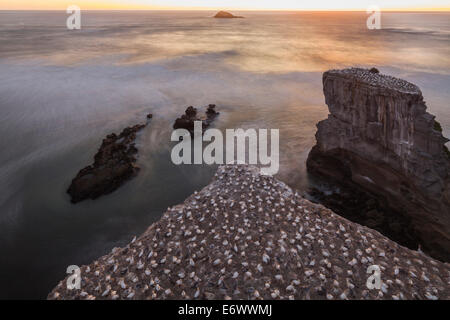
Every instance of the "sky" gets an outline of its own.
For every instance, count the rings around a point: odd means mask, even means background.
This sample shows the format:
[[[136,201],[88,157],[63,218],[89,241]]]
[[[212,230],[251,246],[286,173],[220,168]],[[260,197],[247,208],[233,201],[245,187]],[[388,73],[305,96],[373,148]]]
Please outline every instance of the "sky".
[[[365,10],[371,5],[376,5],[382,10],[450,10],[450,0],[335,0],[224,0],[68,0],[0,0],[0,10],[64,10],[70,5],[76,5],[85,10],[106,9],[127,9],[131,10],[140,9],[224,9],[232,10],[233,9],[246,10],[268,10],[272,9],[287,10]]]

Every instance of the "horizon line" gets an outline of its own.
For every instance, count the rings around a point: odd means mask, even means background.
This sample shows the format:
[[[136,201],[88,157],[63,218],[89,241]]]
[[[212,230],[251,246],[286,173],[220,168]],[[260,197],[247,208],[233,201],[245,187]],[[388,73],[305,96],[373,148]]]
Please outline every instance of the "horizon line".
[[[196,7],[190,8],[185,7],[183,8],[150,8],[146,9],[132,8],[128,9],[124,8],[116,9],[112,8],[92,9],[81,9],[84,11],[246,11],[250,12],[271,11],[296,12],[366,12],[366,9],[308,9],[270,8],[235,8],[227,9]],[[450,8],[393,8],[391,9],[381,9],[380,12],[450,12]],[[0,11],[66,11],[67,8],[38,9],[18,8],[6,9],[0,8]]]

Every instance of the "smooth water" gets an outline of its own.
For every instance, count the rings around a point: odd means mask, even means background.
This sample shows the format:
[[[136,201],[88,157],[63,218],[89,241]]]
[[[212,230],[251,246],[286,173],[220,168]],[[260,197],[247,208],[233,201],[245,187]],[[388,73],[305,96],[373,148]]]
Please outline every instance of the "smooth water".
[[[170,206],[180,203],[190,194],[206,185],[214,173],[215,167],[199,166],[174,166],[170,160],[170,138],[172,122],[190,105],[199,106],[215,103],[221,113],[214,126],[218,128],[280,128],[280,148],[281,166],[278,177],[301,191],[308,185],[305,170],[305,161],[310,148],[314,145],[315,124],[328,115],[322,92],[321,75],[326,69],[353,66],[377,66],[382,72],[404,78],[420,86],[430,110],[441,123],[446,136],[450,136],[450,45],[450,15],[443,13],[382,13],[382,30],[366,30],[366,13],[241,12],[247,19],[212,19],[213,12],[82,12],[82,31],[66,30],[66,12],[0,12],[0,298],[43,298],[64,277],[67,266],[85,264],[107,253],[115,246],[122,246],[141,233]],[[155,117],[138,138],[140,174],[113,193],[96,200],[72,205],[65,191],[78,171],[90,163],[104,136],[145,120],[150,111]]]

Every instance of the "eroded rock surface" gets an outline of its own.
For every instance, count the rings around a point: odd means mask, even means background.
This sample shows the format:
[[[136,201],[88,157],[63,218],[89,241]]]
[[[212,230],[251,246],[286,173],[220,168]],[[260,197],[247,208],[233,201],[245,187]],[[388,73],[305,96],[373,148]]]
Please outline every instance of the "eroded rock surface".
[[[138,150],[135,145],[136,133],[147,125],[141,124],[125,128],[118,136],[114,133],[107,136],[103,141],[97,153],[94,158],[94,163],[82,169],[72,181],[71,185],[67,191],[71,197],[71,202],[76,203],[88,199],[96,199],[101,196],[113,192],[128,180],[135,176],[139,169],[135,164]]]
[[[341,182],[356,185],[386,200],[389,205],[411,217],[415,230],[425,251],[442,260],[450,261],[450,160],[445,144],[448,141],[437,128],[434,116],[426,112],[426,107],[420,88],[406,81],[378,73],[373,70],[352,68],[343,70],[333,70],[323,73],[323,86],[325,97],[330,113],[327,119],[319,123],[316,136],[317,144],[312,150],[308,158],[307,167],[310,172],[329,177]]]
[[[61,281],[48,296],[49,299],[432,299],[450,299],[450,266],[429,257],[420,252],[407,249],[388,239],[375,231],[351,222],[335,214],[321,205],[316,205],[306,200],[282,182],[272,177],[260,175],[258,168],[240,165],[220,166],[212,182],[201,191],[192,195],[182,204],[171,208],[141,236],[133,239],[125,248],[116,248],[90,265],[81,267],[81,289],[68,291],[65,280]],[[382,286],[378,289],[369,289],[366,284],[369,276],[367,270],[370,265],[378,265],[381,271]]]

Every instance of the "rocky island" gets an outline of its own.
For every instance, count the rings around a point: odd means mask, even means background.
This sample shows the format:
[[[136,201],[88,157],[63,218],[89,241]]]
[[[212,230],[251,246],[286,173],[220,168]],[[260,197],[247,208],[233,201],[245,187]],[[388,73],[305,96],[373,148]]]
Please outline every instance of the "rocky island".
[[[226,19],[239,18],[245,18],[241,16],[236,16],[226,11],[220,11],[213,17],[216,18],[222,18]]]
[[[370,70],[355,68],[340,70],[331,70],[323,74],[323,90],[330,113],[327,119],[319,122],[316,137],[317,143],[309,154],[307,165],[309,172],[330,178],[340,184],[349,185],[368,192],[383,200],[392,208],[410,218],[413,229],[424,251],[444,261],[450,261],[450,158],[445,143],[449,140],[444,138],[435,117],[428,113],[421,91],[417,86],[406,81],[382,74],[375,69]]]
[[[219,168],[212,182],[202,190],[193,194],[181,204],[168,209],[159,221],[153,224],[139,237],[133,239],[125,248],[117,248],[89,265],[81,267],[81,289],[67,290],[66,280],[61,281],[47,296],[51,299],[298,299],[450,299],[450,266],[431,258],[420,252],[411,250],[401,246],[375,231],[342,218],[323,206],[314,204],[306,200],[282,182],[272,177],[260,175],[258,168],[244,165],[227,165]],[[378,265],[381,271],[382,284],[380,289],[368,289],[366,284],[368,276],[367,270],[370,265]]]

